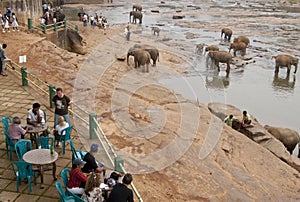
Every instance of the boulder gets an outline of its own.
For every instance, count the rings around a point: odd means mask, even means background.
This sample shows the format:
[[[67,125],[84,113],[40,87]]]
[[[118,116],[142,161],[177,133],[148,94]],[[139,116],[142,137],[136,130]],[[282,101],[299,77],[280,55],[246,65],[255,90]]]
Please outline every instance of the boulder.
[[[252,118],[252,124],[251,122],[252,127],[248,127],[240,130],[240,132],[260,145],[268,150],[272,153],[277,157],[295,169],[300,172],[300,159],[290,154],[282,143],[273,136],[259,123],[255,117],[251,116]],[[242,119],[242,111],[234,106],[221,103],[208,103],[208,107],[212,114],[213,114],[222,120],[229,114],[233,115],[240,120]]]
[[[67,41],[66,45],[66,49],[71,52],[73,52],[84,55],[85,54],[87,53],[85,49],[84,48],[82,41],[83,39],[76,31],[69,29],[67,29],[67,34],[66,41]]]

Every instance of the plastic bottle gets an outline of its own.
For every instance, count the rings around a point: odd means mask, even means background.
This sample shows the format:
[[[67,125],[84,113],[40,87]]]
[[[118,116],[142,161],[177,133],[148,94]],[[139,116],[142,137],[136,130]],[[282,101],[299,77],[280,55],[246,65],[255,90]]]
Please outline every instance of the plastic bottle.
[[[50,145],[50,153],[52,156],[54,152],[53,151],[53,147],[54,146]]]

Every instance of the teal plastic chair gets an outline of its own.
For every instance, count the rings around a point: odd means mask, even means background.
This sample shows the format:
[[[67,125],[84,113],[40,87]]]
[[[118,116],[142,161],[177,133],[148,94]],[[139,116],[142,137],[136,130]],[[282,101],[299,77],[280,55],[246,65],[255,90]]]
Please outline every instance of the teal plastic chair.
[[[50,149],[50,145],[52,145],[53,148],[53,144],[54,140],[52,137],[40,137],[36,139],[37,144],[37,148],[44,149]]]
[[[29,140],[21,139],[23,140],[19,140],[15,145],[15,150],[19,161],[23,161],[23,159],[22,159],[24,154],[28,151],[32,150],[32,144],[30,140]]]
[[[9,132],[4,132],[6,140],[6,147],[7,155],[9,155],[9,159],[12,160],[12,152],[15,151],[15,145],[8,133]]]
[[[62,144],[62,154],[65,154],[65,148],[66,142],[70,142],[71,140],[71,132],[73,127],[72,125],[68,127],[61,131],[59,142],[63,143]],[[63,134],[65,135],[62,135]]]
[[[14,143],[10,137],[8,133],[8,128],[11,123],[12,123],[12,119],[10,117],[6,116],[2,118],[2,122],[4,126],[4,131],[6,143],[6,147],[7,155],[9,155],[9,159],[12,160],[12,151],[14,151],[15,150]]]
[[[66,195],[61,183],[62,182],[57,181],[56,183],[56,187],[57,191],[59,194],[60,198],[60,202],[75,202],[75,198],[72,196],[68,196]]]
[[[83,151],[79,149],[80,150],[76,151],[75,147],[72,141],[69,142],[71,148],[72,154],[72,162],[73,164],[74,160],[78,158],[83,159],[86,153],[86,152]]]
[[[68,180],[70,175],[70,171],[72,171],[68,168],[64,168],[61,173],[61,175],[65,188],[65,194],[69,196],[73,196],[75,200],[75,202],[84,202],[86,201],[82,199],[77,195],[72,193],[67,190]]]
[[[17,192],[19,192],[19,187],[21,184],[22,179],[27,179],[29,190],[29,192],[32,192],[31,182],[32,176],[34,179],[34,183],[36,186],[36,178],[32,169],[32,165],[31,164],[26,162],[19,161],[17,162],[12,162],[12,168],[16,177],[17,183],[16,183],[17,188]]]

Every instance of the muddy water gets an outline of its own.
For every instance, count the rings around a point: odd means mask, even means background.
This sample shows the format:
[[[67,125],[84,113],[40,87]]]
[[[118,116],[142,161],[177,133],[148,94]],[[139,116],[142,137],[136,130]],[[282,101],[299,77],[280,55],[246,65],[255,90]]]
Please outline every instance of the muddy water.
[[[205,1],[167,1],[163,4],[156,1],[148,1],[143,3],[144,17],[141,34],[151,35],[151,26],[159,25],[161,29],[160,36],[155,40],[168,44],[179,44],[173,48],[180,50],[182,54],[186,55],[192,66],[187,76],[182,77],[166,78],[162,75],[160,83],[180,93],[188,98],[195,99],[205,103],[212,102],[222,102],[234,105],[253,114],[261,123],[291,128],[300,132],[299,125],[300,78],[299,71],[296,75],[291,71],[290,77],[286,77],[286,69],[280,69],[279,77],[274,77],[274,60],[272,56],[285,53],[292,55],[300,56],[300,43],[299,39],[300,31],[300,13],[295,8],[289,9],[261,2],[255,3],[242,3],[237,6],[234,2],[222,1],[213,2]],[[195,54],[195,44],[202,43],[209,45],[217,45],[223,50],[228,50],[229,44],[220,39],[220,30],[224,27],[231,27],[234,32],[233,37],[240,35],[250,36],[251,45],[247,50],[246,58],[250,60],[242,67],[232,67],[230,74],[226,75],[224,66],[221,64],[221,72],[206,67],[204,56]],[[132,4],[118,2],[115,7],[103,7],[96,12],[101,12],[108,17],[110,25],[128,23],[128,13]],[[185,15],[182,20],[173,20],[172,15]],[[150,12],[157,9],[159,13]],[[161,40],[166,38],[170,40]]]

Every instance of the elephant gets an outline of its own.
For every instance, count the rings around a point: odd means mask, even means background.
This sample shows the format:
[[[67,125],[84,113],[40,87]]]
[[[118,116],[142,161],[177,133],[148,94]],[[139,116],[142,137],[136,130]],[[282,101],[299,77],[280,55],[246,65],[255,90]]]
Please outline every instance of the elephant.
[[[136,19],[139,19],[139,24],[143,24],[142,23],[143,14],[139,11],[130,11],[129,18],[129,22],[135,23],[136,25]],[[131,17],[133,17],[133,19],[131,22]]]
[[[205,49],[205,52],[212,51],[219,51],[219,50],[218,46],[214,45],[209,45],[211,46],[207,46]]]
[[[154,36],[156,33],[158,37],[159,36],[160,28],[158,27],[152,27],[152,29]]]
[[[231,29],[227,28],[223,28],[221,31],[221,39],[224,33],[224,41],[226,38],[229,42],[230,41],[232,34],[233,33]]]
[[[142,5],[138,4],[134,4],[133,7],[133,11],[142,11]]]
[[[294,72],[296,75],[298,63],[299,62],[298,58],[287,55],[278,55],[274,57],[275,59],[275,64],[276,62],[275,69],[275,74],[278,74],[279,70],[279,67],[287,67],[287,75],[291,74],[290,73],[291,67],[291,65],[293,65],[295,66],[295,70]]]
[[[128,50],[127,59],[128,62],[128,58],[131,54],[132,56],[134,55],[130,53],[133,51],[131,50],[140,49],[148,51],[151,57],[153,64],[153,66],[156,66],[156,61],[159,61],[159,53],[158,49],[152,46],[144,45],[135,44],[133,47]]]
[[[196,54],[202,54],[203,50],[206,45],[202,43],[198,44],[196,44]]]
[[[236,39],[235,37],[233,42],[235,43],[238,42],[244,42],[248,48],[248,45],[250,45],[250,41],[248,37],[244,36],[238,36]]]
[[[242,56],[244,56],[246,53],[246,47],[247,47],[245,43],[243,42],[234,42],[236,43],[231,43],[229,48],[229,52],[230,52],[232,48],[234,52],[234,56],[236,57],[236,52],[239,51],[240,51]]]
[[[217,66],[218,71],[220,71],[219,63],[221,62],[222,63],[226,63],[227,65],[227,67],[226,72],[229,73],[230,71],[230,63],[232,60],[232,55],[229,53],[225,51],[210,51],[208,54],[206,63],[207,63],[208,66],[208,61],[209,57],[211,59],[213,64]]]
[[[287,149],[292,155],[293,151],[298,143],[300,143],[300,137],[297,131],[286,128],[275,127],[267,125],[266,125],[263,127],[277,139],[282,142]]]
[[[137,68],[141,66],[144,66],[144,72],[149,72],[150,55],[147,51],[140,49],[136,49],[138,50],[134,50],[133,53],[135,66],[133,67]]]

